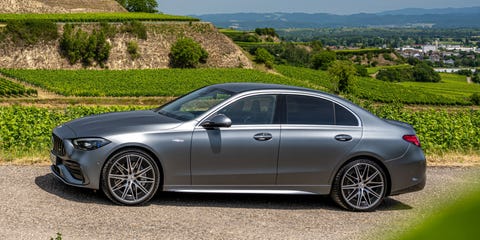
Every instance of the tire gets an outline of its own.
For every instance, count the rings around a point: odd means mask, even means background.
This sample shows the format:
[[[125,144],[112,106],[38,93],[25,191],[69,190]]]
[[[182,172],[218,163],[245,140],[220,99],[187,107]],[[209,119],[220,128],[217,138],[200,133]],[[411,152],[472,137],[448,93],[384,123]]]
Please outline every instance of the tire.
[[[155,195],[160,183],[160,172],[156,162],[150,155],[143,151],[138,149],[128,149],[119,152],[107,160],[107,162],[102,171],[102,178],[101,183],[104,194],[113,202],[120,205],[137,205],[145,203],[151,199]]]
[[[387,188],[387,179],[384,170],[377,164],[371,160],[359,159],[360,160],[355,160],[347,164],[340,169],[335,177],[332,188],[331,195],[332,199],[340,206],[351,211],[372,211],[381,204],[386,194]]]

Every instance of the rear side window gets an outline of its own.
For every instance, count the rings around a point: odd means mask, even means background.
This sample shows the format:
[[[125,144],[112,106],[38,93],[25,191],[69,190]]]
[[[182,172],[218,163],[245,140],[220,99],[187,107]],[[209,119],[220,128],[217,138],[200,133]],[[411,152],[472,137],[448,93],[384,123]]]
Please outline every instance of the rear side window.
[[[330,101],[318,98],[306,96],[287,95],[287,101],[286,99],[287,109],[287,124],[300,124],[323,125],[334,125],[334,104]]]
[[[287,95],[286,100],[286,115],[287,124],[323,125],[358,126],[358,119],[350,111],[343,107],[328,100],[320,98],[307,96],[293,95]]]
[[[349,111],[343,107],[337,104],[335,104],[335,111],[336,121],[336,125],[351,126],[359,126],[357,118]]]

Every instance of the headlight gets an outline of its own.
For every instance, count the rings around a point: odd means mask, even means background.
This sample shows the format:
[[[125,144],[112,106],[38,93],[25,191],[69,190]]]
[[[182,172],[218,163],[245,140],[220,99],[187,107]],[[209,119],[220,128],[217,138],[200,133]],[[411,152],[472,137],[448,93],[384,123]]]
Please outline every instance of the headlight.
[[[72,142],[75,149],[83,150],[88,151],[97,149],[102,147],[110,143],[111,142],[107,140],[102,138],[80,138],[78,139],[74,139]]]

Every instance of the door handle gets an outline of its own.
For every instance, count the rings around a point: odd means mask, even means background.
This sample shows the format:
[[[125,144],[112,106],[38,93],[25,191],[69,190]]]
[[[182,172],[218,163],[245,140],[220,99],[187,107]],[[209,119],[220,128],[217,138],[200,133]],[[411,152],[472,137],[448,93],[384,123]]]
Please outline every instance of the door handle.
[[[272,135],[269,133],[257,133],[259,134],[255,134],[253,138],[258,141],[266,141],[272,139]]]
[[[335,136],[335,138],[336,140],[344,142],[352,140],[352,136],[344,134],[342,134]]]

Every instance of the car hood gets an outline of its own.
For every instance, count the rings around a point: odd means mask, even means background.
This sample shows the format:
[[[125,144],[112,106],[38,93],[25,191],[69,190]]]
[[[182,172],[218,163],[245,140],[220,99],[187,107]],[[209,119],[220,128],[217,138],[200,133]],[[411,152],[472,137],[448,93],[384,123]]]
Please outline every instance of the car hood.
[[[139,111],[119,112],[94,115],[76,119],[65,124],[69,128],[75,133],[76,137],[94,137],[98,136],[100,137],[115,134],[122,134],[132,132],[139,133],[137,132],[156,131],[170,129],[180,125],[182,122],[176,119],[171,118],[150,110],[143,111]]]

